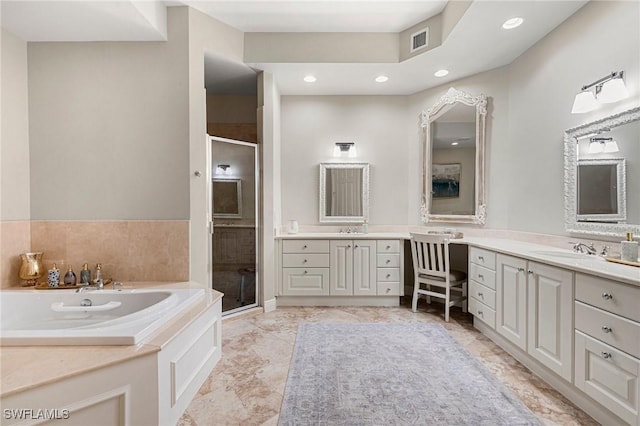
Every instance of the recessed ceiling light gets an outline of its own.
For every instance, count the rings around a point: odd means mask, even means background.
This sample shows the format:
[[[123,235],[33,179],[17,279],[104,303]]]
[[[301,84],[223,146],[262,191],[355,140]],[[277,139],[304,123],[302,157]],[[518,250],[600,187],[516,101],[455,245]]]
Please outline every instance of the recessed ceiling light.
[[[375,78],[375,81],[379,83],[387,82],[389,79],[388,77],[384,75],[380,75]]]
[[[312,83],[316,81],[317,80],[315,76],[311,75],[308,75],[304,77],[304,81],[310,83]]]
[[[452,142],[451,144],[452,146],[456,146],[459,145],[459,142]]]
[[[503,29],[511,29],[515,28],[519,26],[523,23],[523,18],[519,17],[515,17],[505,21],[502,26]]]
[[[443,69],[436,71],[434,74],[434,76],[439,77],[443,77],[449,74],[449,71],[445,69]]]

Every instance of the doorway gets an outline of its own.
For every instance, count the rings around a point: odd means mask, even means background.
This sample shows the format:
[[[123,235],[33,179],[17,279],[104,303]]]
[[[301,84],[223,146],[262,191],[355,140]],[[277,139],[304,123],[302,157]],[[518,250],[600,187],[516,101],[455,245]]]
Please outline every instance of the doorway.
[[[211,239],[211,268],[213,289],[224,293],[222,304],[223,316],[249,308],[258,306],[258,266],[259,182],[259,169],[257,145],[253,143],[211,136],[211,185],[210,183],[212,232]]]

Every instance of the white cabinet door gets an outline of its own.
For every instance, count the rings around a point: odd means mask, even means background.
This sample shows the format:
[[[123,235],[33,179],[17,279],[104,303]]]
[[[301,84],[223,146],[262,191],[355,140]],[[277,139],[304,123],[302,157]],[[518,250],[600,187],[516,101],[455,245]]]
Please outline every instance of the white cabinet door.
[[[330,245],[330,281],[329,295],[353,295],[353,270],[354,266],[353,259],[353,241],[349,240],[331,240]]]
[[[372,240],[355,240],[353,243],[353,295],[377,295],[376,270],[376,241]]]
[[[498,254],[496,259],[497,263],[496,316],[496,330],[507,339],[522,349],[526,350],[526,310],[527,306],[526,301],[527,294],[526,279],[526,260],[504,255]]]
[[[572,324],[573,312],[573,273],[566,270],[529,261],[527,270],[528,280],[528,353],[547,367],[571,383],[573,359],[572,346],[573,328]]]

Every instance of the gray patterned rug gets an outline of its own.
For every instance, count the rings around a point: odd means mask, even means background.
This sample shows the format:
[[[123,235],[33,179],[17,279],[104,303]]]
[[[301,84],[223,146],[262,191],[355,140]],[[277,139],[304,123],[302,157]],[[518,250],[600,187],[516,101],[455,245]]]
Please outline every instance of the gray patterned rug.
[[[518,400],[477,360],[464,349],[442,326],[435,324],[310,324],[306,323],[299,326],[278,425],[349,425],[541,425],[540,421]]]

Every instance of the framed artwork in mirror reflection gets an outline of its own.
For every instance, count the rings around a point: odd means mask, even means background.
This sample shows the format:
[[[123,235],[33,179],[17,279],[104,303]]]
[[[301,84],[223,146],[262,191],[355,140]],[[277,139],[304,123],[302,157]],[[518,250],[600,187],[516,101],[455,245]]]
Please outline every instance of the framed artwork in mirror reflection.
[[[432,198],[454,198],[459,197],[461,167],[461,163],[452,163],[450,164],[432,164]]]
[[[219,179],[213,178],[213,198],[213,218],[242,218],[242,188],[240,179]]]

